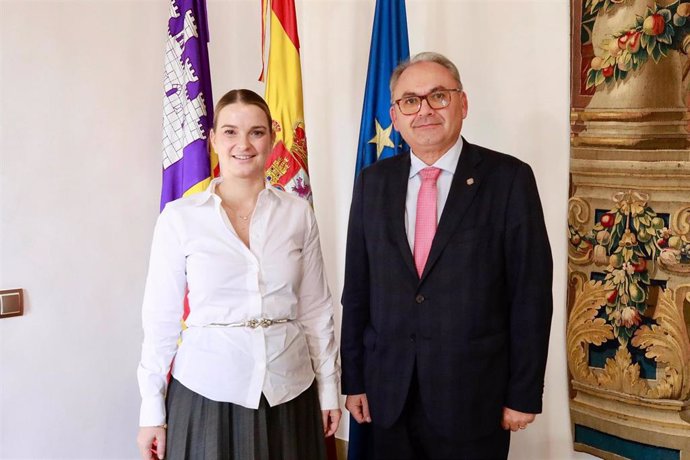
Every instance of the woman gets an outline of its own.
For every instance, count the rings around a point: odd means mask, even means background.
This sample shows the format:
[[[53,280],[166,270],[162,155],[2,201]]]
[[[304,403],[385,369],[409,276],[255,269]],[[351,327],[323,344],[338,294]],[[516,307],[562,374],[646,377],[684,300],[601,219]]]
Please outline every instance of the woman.
[[[143,459],[163,458],[174,459],[325,459],[324,436],[335,434],[341,415],[338,405],[339,369],[333,326],[331,299],[324,274],[316,221],[308,202],[268,186],[264,178],[264,164],[274,142],[270,112],[264,100],[251,90],[230,90],[217,104],[210,139],[219,159],[220,177],[213,180],[206,191],[168,203],[156,224],[143,306],[144,343],[138,373],[142,402],[137,442]],[[183,328],[181,324],[185,288],[188,292],[190,311]]]

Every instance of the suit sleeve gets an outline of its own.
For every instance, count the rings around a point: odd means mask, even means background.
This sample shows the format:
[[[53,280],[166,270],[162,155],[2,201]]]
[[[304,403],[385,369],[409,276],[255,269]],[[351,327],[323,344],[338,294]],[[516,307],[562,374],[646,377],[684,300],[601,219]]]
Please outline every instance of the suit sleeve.
[[[531,168],[522,162],[515,174],[506,212],[506,228],[504,245],[510,304],[510,376],[506,406],[515,410],[528,413],[540,413],[542,409],[542,397],[552,314],[552,285],[553,269],[552,256],[536,182]]]
[[[365,328],[370,321],[369,266],[363,223],[364,178],[361,173],[355,184],[350,212],[347,238],[344,288],[342,298],[343,312],[341,338],[342,376],[342,394],[358,394],[365,393],[364,378],[364,353],[363,336]]]

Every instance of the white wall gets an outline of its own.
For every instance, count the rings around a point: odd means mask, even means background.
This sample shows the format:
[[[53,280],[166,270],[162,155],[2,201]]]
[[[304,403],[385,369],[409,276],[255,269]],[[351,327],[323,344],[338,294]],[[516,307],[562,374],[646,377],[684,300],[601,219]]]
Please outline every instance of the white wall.
[[[0,458],[137,458],[134,444],[139,402],[135,376],[141,336],[139,311],[152,228],[159,207],[162,69],[168,2],[164,0],[0,1],[0,288],[26,288],[27,309],[23,317],[0,320]],[[511,459],[563,459],[587,457],[572,453],[569,426],[564,338],[566,253],[565,238],[569,134],[569,9],[567,0],[462,1],[406,0],[411,51],[436,50],[446,54],[460,66],[471,109],[463,133],[470,141],[513,154],[533,165],[539,184],[555,258],[555,311],[545,395],[545,412],[530,429],[513,436]],[[306,120],[315,205],[333,298],[340,298],[343,273],[345,235],[375,0],[297,0],[302,56]],[[233,87],[248,87],[261,92],[259,0],[209,0],[213,89],[216,98]]]

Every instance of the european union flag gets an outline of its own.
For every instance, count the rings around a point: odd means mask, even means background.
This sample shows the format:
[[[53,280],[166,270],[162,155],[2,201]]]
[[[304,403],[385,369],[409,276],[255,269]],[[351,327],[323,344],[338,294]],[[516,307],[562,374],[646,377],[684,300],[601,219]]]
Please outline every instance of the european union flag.
[[[377,0],[370,48],[368,69],[358,147],[356,169],[356,176],[365,167],[380,159],[392,156],[400,152],[403,146],[403,141],[399,133],[393,128],[389,112],[390,104],[389,79],[393,70],[400,62],[409,58],[409,46],[405,4],[405,0]]]
[[[364,168],[380,159],[392,156],[403,150],[403,139],[393,127],[389,112],[391,99],[389,84],[390,77],[395,67],[401,62],[409,58],[409,46],[405,4],[405,0],[377,0],[370,48],[368,69],[358,147],[355,177]],[[373,443],[370,425],[358,423],[350,416],[348,460],[367,460],[373,458]]]

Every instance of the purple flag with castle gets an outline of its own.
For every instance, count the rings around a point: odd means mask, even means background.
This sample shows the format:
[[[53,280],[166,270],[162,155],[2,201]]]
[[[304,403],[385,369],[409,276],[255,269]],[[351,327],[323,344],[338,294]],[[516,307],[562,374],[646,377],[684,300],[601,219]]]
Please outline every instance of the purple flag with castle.
[[[170,18],[168,22],[168,37],[165,54],[165,64],[163,132],[163,171],[161,201],[161,211],[167,202],[179,198],[185,194],[203,190],[211,179],[211,164],[209,150],[209,131],[212,125],[213,113],[209,61],[207,45],[209,41],[206,6],[205,0],[171,0]]]

